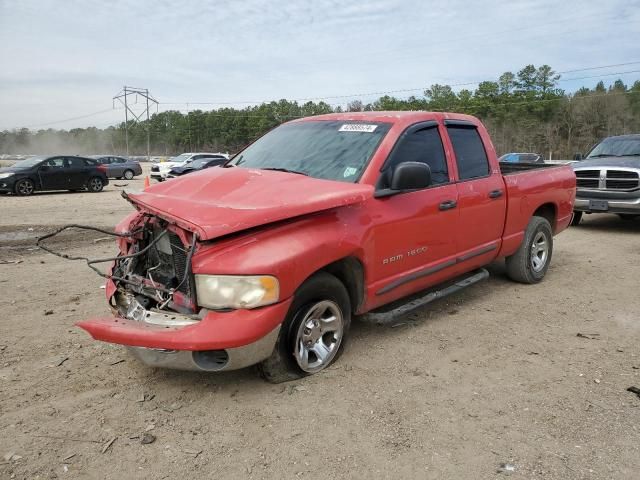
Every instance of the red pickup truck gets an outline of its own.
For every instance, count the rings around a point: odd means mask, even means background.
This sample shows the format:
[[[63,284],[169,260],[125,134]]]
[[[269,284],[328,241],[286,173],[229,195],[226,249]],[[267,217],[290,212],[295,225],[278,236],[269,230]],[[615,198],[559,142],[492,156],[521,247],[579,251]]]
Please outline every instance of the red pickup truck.
[[[265,379],[277,382],[319,372],[335,361],[345,344],[353,316],[364,316],[383,323],[487,277],[484,265],[505,257],[508,276],[517,282],[537,283],[546,275],[553,249],[553,236],[570,225],[577,181],[570,166],[535,164],[499,164],[488,133],[476,118],[460,114],[417,112],[368,112],[332,114],[300,119],[279,126],[240,152],[225,165],[155,185],[143,192],[125,195],[137,210],[118,225],[120,255],[109,271],[106,292],[114,316],[83,321],[78,324],[98,340],[125,345],[142,361],[153,366],[210,371],[226,371],[257,364]]]

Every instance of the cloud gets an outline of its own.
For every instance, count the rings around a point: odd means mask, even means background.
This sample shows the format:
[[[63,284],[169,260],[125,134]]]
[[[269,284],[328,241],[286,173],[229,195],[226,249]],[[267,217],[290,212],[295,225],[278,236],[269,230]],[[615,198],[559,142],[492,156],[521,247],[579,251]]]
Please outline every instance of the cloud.
[[[179,108],[186,109],[186,103],[317,97],[424,87],[434,83],[463,83],[495,78],[505,70],[516,70],[529,63],[551,65],[559,71],[640,60],[633,39],[640,36],[640,1],[613,0],[609,2],[536,0],[471,2],[454,0],[444,3],[394,0],[358,2],[327,0],[304,2],[254,0],[234,1],[82,1],[26,0],[0,3],[0,129],[52,122],[110,108],[112,96],[125,84],[148,88],[162,102],[180,102]],[[62,128],[121,120],[119,112],[58,124]],[[562,84],[565,89],[598,81],[594,79]],[[372,101],[376,96],[363,96],[361,100]]]

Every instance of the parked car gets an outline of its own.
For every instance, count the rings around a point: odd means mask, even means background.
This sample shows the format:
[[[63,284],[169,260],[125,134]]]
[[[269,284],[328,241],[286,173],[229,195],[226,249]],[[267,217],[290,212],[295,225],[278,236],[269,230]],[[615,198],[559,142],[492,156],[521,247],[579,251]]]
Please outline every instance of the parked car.
[[[573,224],[578,225],[584,213],[612,213],[617,214],[624,219],[632,219],[640,217],[640,134],[616,136],[606,138],[592,149],[585,159],[572,164],[577,180],[577,191],[574,212]]]
[[[214,158],[202,158],[188,162],[184,166],[171,168],[166,178],[173,178],[191,173],[208,168],[222,165],[229,160],[225,157],[221,156]]]
[[[117,226],[122,260],[114,262],[105,292],[116,316],[87,319],[77,324],[98,340],[125,345],[143,362],[155,366],[220,372],[258,364],[264,378],[277,382],[320,372],[336,360],[346,341],[353,315],[365,315],[370,321],[388,323],[414,309],[487,278],[489,272],[481,267],[505,257],[508,277],[522,283],[538,283],[545,277],[553,254],[553,236],[566,228],[572,218],[576,178],[569,166],[538,164],[518,169],[499,163],[486,128],[475,117],[451,113],[407,112],[366,112],[322,115],[282,124],[243,150],[224,166],[175,179],[126,197],[137,209]]]
[[[26,160],[20,161],[10,167],[0,169],[0,192],[13,193],[24,196],[30,195],[35,191],[58,190],[65,190],[76,191],[85,189],[91,192],[99,192],[109,183],[106,173],[106,166],[99,164],[92,159],[76,156],[35,156]]]
[[[169,161],[156,164],[151,167],[151,178],[161,182],[162,181],[166,180],[170,170],[176,167],[182,167],[192,161],[205,158],[217,159],[221,158],[228,159],[228,155],[220,153],[185,153],[173,158]]]
[[[542,155],[534,153],[508,153],[499,157],[499,162],[506,163],[545,163]]]
[[[142,167],[138,161],[129,159],[124,157],[114,156],[110,156],[90,156],[99,163],[106,166],[107,176],[110,178],[125,179],[130,180],[137,176],[142,175]]]

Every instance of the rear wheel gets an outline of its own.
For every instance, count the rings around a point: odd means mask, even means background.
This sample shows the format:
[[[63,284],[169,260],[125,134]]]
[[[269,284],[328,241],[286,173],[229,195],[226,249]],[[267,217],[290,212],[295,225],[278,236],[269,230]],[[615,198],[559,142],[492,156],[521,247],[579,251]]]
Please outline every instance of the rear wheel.
[[[576,226],[579,225],[583,215],[583,212],[579,211],[574,211],[573,214],[572,221],[571,219],[571,224],[572,226]]]
[[[123,175],[124,179],[128,180],[132,180],[134,177],[134,172],[131,170],[126,170]]]
[[[103,190],[104,186],[103,180],[99,177],[91,177],[87,185],[87,189],[91,192],[96,193],[100,192]]]
[[[549,221],[543,217],[533,216],[527,227],[523,241],[518,250],[514,255],[506,258],[506,267],[508,276],[515,281],[523,283],[531,284],[540,282],[544,277],[548,269],[551,260],[553,249],[553,233]]]
[[[33,181],[29,179],[22,179],[17,182],[14,188],[17,195],[24,196],[28,196],[32,194],[35,190],[35,186]]]
[[[257,366],[261,374],[268,382],[276,383],[293,380],[322,371],[334,362],[340,355],[344,347],[351,321],[350,302],[348,292],[342,283],[334,276],[324,271],[314,275],[303,284],[294,295],[294,299],[286,318],[282,325],[278,339],[272,355]]]

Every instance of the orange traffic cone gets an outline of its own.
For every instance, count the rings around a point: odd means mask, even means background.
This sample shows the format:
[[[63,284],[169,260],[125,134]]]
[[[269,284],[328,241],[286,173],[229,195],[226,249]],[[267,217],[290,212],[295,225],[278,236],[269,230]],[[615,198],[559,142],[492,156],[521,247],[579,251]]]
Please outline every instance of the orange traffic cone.
[[[150,186],[150,181],[149,176],[146,176],[144,180],[144,190],[147,190]]]

